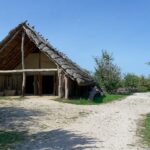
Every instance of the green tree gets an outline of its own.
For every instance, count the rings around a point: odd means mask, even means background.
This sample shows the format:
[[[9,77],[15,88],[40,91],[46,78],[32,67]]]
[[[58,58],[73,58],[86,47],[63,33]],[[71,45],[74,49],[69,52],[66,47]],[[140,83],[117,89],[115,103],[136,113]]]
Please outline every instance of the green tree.
[[[150,77],[149,75],[146,79],[147,85],[147,90],[150,91]]]
[[[150,86],[150,81],[149,77],[147,78],[143,76],[140,76],[139,81],[138,91],[143,92],[145,92],[149,90]]]
[[[150,77],[146,78],[146,77],[142,75],[143,76],[138,76],[134,74],[129,73],[125,75],[124,80],[124,87],[127,87],[135,89],[139,92],[145,92],[149,90],[150,90]]]
[[[139,84],[139,77],[137,75],[130,73],[129,73],[125,75],[124,80],[124,85],[125,87],[138,88]]]
[[[96,66],[95,69],[95,78],[100,87],[101,87],[106,90],[106,91],[111,93],[113,91],[119,87],[120,86],[121,76],[120,68],[115,64],[113,63],[114,59],[112,55],[113,54],[109,54],[108,51],[104,50],[102,50],[102,53],[100,57],[93,58],[95,59]]]

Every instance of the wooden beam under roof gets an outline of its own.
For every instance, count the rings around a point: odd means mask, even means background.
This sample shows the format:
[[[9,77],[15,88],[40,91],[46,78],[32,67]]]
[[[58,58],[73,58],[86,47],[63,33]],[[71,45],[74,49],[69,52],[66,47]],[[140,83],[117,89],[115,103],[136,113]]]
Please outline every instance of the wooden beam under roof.
[[[58,70],[54,68],[55,69],[25,69],[11,70],[0,70],[0,74],[4,74],[11,73],[9,74],[13,73],[17,73],[30,72],[55,72]]]

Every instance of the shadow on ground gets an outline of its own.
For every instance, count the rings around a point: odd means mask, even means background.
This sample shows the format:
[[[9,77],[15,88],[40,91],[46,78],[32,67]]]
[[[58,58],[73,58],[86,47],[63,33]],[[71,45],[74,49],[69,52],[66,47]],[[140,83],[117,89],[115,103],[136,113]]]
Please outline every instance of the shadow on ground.
[[[15,130],[20,131],[25,130],[27,129],[27,125],[29,126],[32,121],[32,117],[44,115],[43,113],[39,111],[29,110],[19,107],[0,107],[0,130]]]
[[[20,107],[0,107],[0,127],[1,135],[0,133],[1,138],[0,145],[1,146],[5,145],[5,147],[13,147],[10,149],[19,150],[79,150],[90,149],[95,147],[94,145],[96,141],[94,139],[69,131],[61,129],[58,129],[50,131],[42,132],[37,132],[39,133],[29,135],[27,131],[29,126],[32,125],[33,117],[36,117],[45,115],[45,114],[39,111],[32,110],[28,110],[24,108]],[[17,145],[15,147],[15,141]],[[20,141],[22,143],[17,143]]]
[[[57,130],[54,130],[46,132],[42,132],[29,136],[28,136],[27,140],[26,140],[21,144],[16,146],[15,150],[80,150],[96,148],[95,144],[96,140],[95,139],[86,137],[79,134],[74,133],[70,131],[59,129],[55,129]]]

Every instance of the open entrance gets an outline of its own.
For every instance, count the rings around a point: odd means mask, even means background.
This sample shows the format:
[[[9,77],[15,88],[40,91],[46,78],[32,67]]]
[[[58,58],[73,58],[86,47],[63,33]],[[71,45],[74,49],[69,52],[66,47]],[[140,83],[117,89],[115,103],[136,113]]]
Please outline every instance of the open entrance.
[[[42,76],[42,94],[53,94],[54,86],[54,76],[47,75],[43,75],[45,76]]]
[[[34,94],[34,76],[32,75],[28,76],[26,76],[26,85],[25,88],[26,86],[25,92],[26,90],[26,94]]]
[[[53,94],[54,90],[54,76],[50,75],[42,75],[41,78],[42,76],[42,80],[41,84],[42,88],[42,93],[40,94],[43,94],[48,95]],[[36,83],[35,85],[36,88],[34,88],[34,79],[37,83],[38,82],[37,78],[34,78],[36,77],[32,75],[28,75],[27,77],[26,75],[26,80],[25,93],[28,95],[34,95],[35,93],[39,94],[35,91],[34,90],[38,89],[38,87]]]

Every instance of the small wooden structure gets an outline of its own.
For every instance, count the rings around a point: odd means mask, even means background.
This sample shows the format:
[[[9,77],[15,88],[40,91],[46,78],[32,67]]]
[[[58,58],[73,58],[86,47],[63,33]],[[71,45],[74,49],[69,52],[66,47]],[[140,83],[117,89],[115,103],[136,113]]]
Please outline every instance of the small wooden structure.
[[[25,22],[23,22],[15,28],[7,35],[5,39],[0,42],[0,95],[41,95],[45,94],[48,95],[52,94],[53,95],[57,95],[62,98],[62,96],[66,98],[76,96],[83,96],[84,94],[88,94],[90,88],[94,83],[93,78],[76,64],[73,62],[61,52],[56,49],[45,40],[44,38]]]

